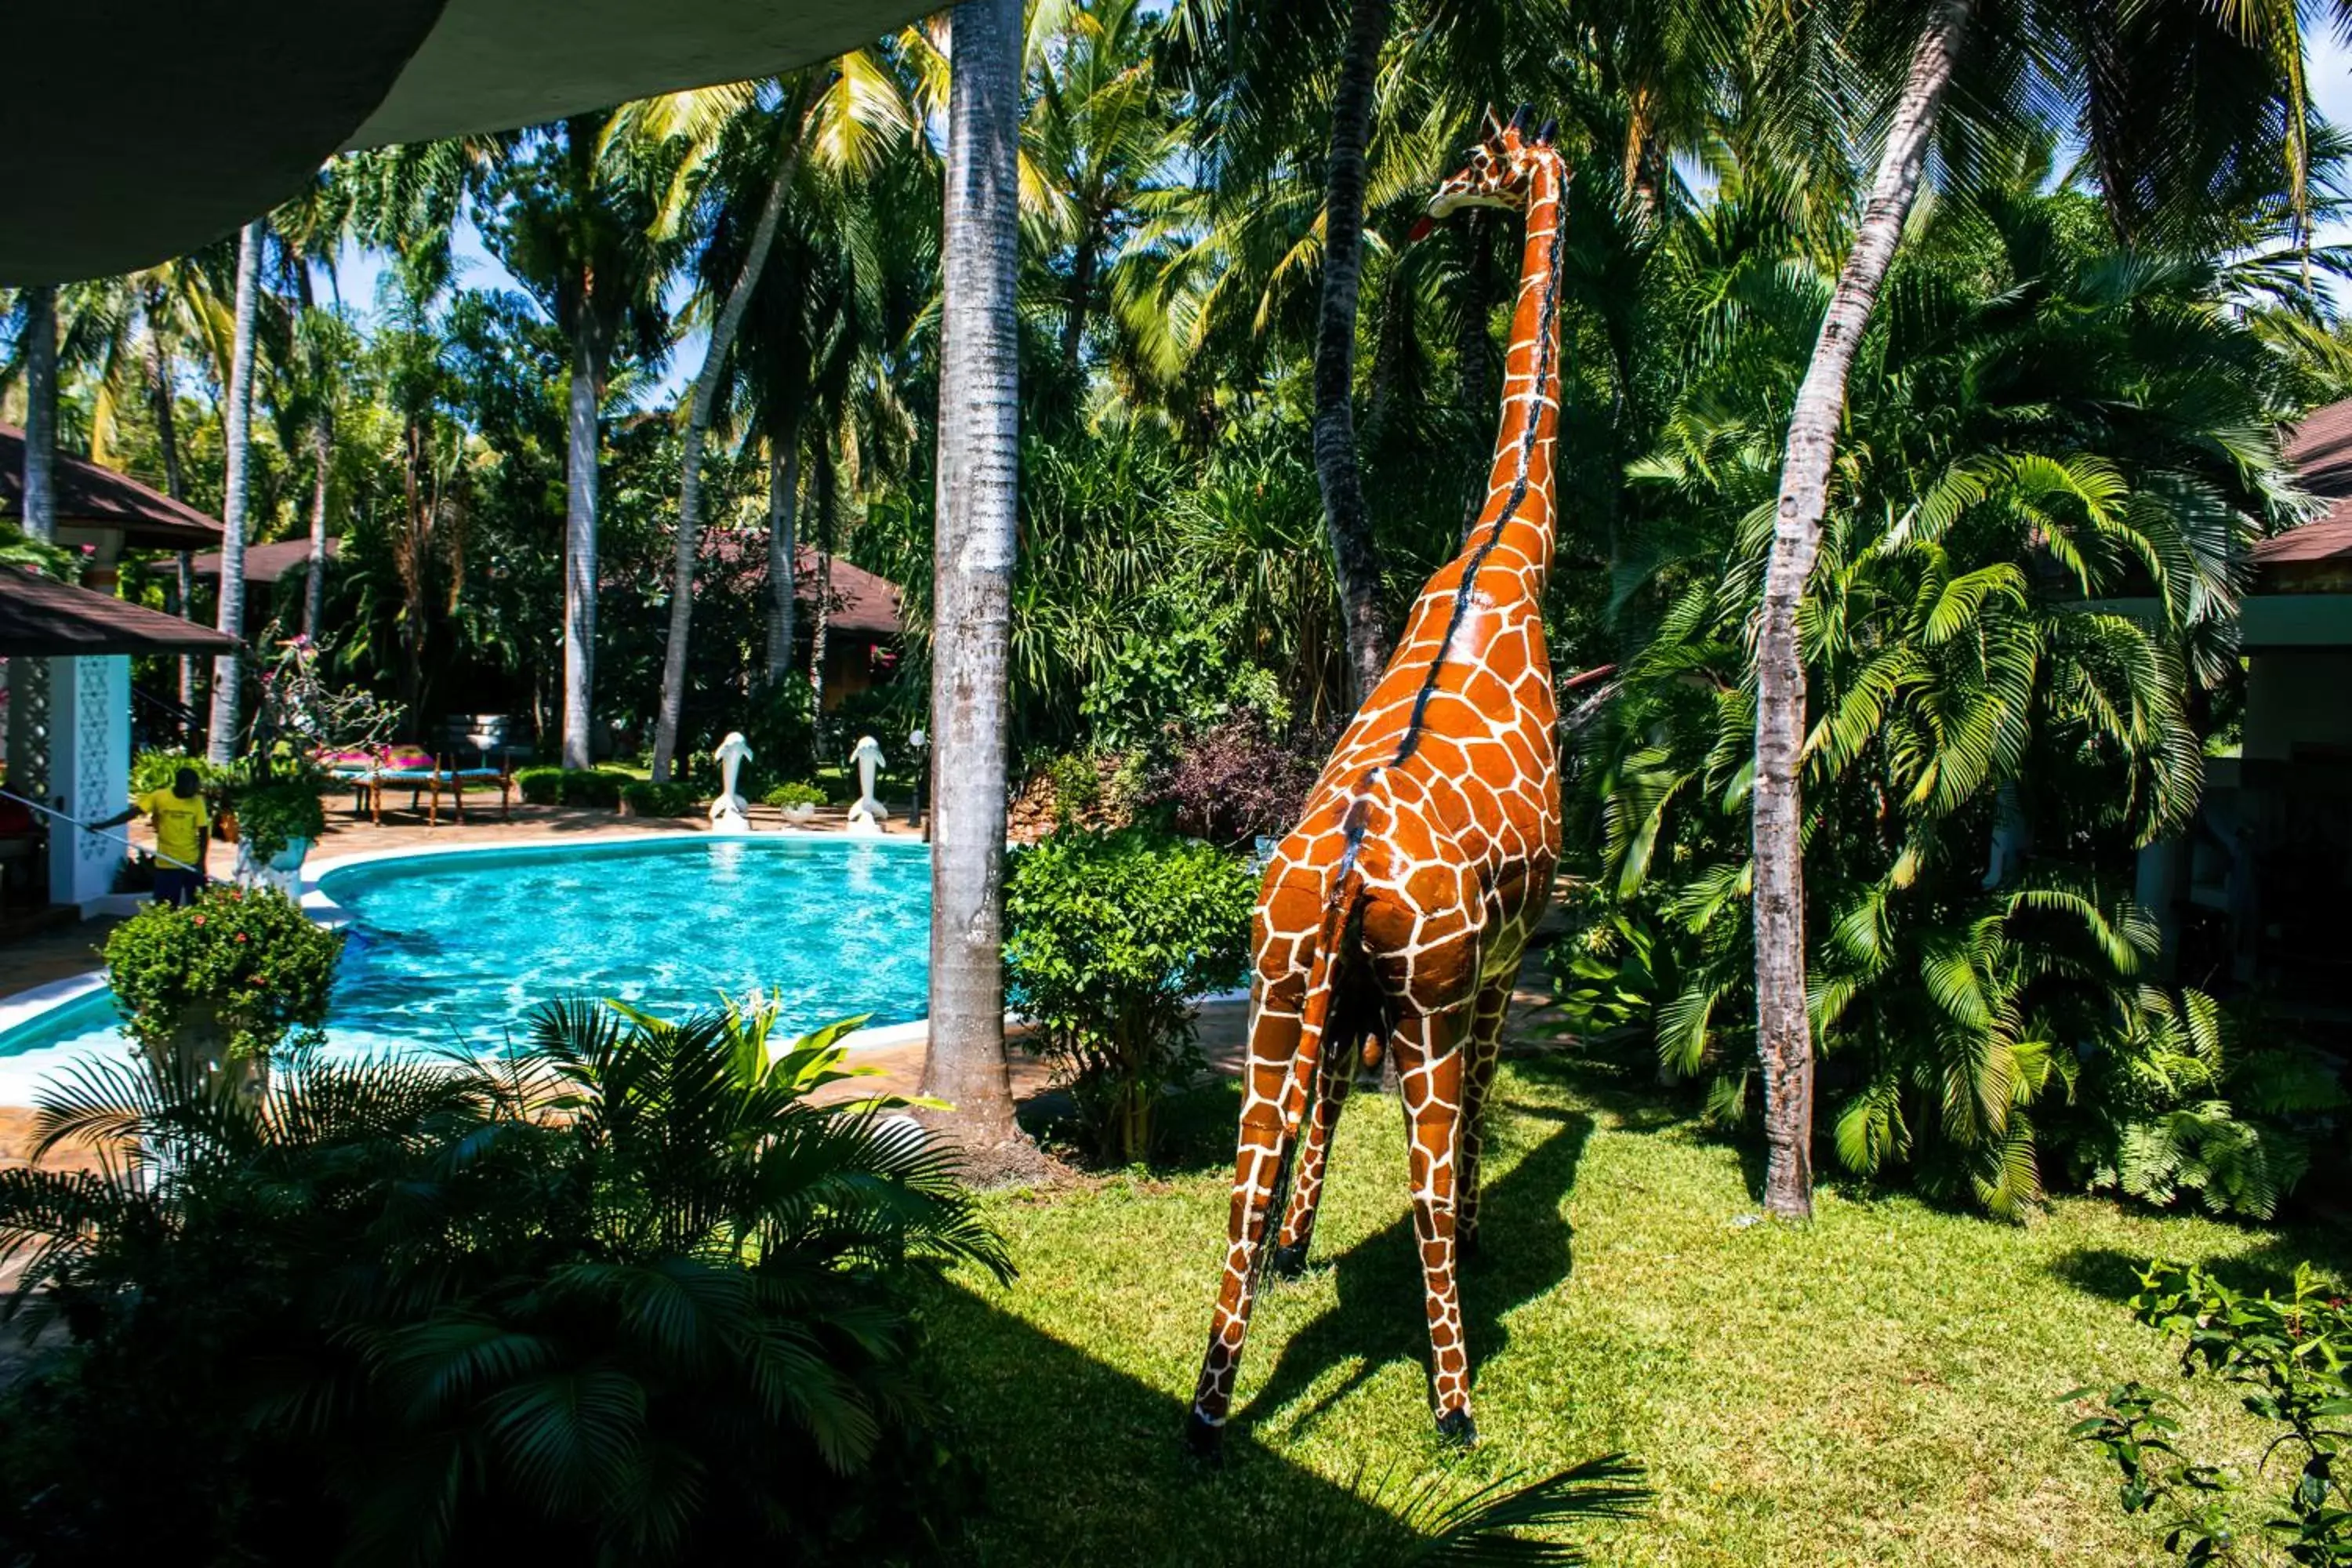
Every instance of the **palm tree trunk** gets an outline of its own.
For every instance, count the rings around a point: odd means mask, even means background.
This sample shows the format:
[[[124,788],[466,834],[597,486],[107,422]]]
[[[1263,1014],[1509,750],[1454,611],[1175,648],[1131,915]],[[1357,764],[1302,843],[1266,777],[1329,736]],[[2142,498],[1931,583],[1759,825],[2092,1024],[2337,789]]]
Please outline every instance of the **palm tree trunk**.
[[[1093,231],[1089,226],[1076,246],[1072,267],[1071,293],[1065,317],[1062,339],[1062,359],[1075,381],[1078,376],[1092,288],[1097,265]]]
[[[764,268],[804,142],[795,120],[789,142],[779,156],[743,261],[710,331],[705,356],[695,381],[684,443],[670,619],[651,770],[654,782],[667,782],[675,755],[682,710],[693,598],[694,567],[698,555],[702,455],[716,404],[722,365]]]
[[[772,443],[770,460],[769,528],[767,580],[770,595],[765,682],[772,687],[783,680],[790,670],[795,635],[797,538],[796,531],[800,455],[796,420],[789,432]]]
[[[1769,1153],[1763,1201],[1768,1213],[1804,1220],[1811,1215],[1812,1054],[1806,999],[1801,784],[1807,694],[1797,630],[1798,612],[1817,552],[1850,367],[1917,191],[1939,103],[1968,25],[1972,0],[1939,0],[1919,38],[1867,203],[1792,411],[1757,637],[1758,721],[1754,798],[1756,975]]]
[[[583,302],[574,333],[568,391],[565,548],[564,692],[562,762],[566,768],[592,768],[593,677],[598,578],[597,549],[599,355],[596,350],[593,306]]]
[[[37,284],[22,290],[26,319],[24,356],[26,398],[22,481],[22,530],[31,539],[53,542],[56,526],[53,472],[57,411],[57,291],[55,284]]]
[[[1014,562],[1019,422],[1017,386],[1018,152],[1024,27],[1022,0],[966,0],[949,14],[952,64],[945,202],[935,551],[935,618],[931,728],[935,749],[929,1045],[922,1089],[954,1105],[960,1136],[969,1147],[1004,1146],[1019,1140],[1004,1051],[1001,883],[1005,831],[1010,594]]]
[[[1314,370],[1314,454],[1348,640],[1355,700],[1360,704],[1377,684],[1386,661],[1389,641],[1379,602],[1378,564],[1361,486],[1352,410],[1356,325],[1361,274],[1365,160],[1370,132],[1378,58],[1389,29],[1391,0],[1355,0],[1337,92],[1328,156],[1322,298]]]
[[[311,508],[302,628],[304,637],[314,643],[318,639],[322,614],[330,473],[332,442],[332,415],[322,405],[316,416],[311,431],[315,472]]]
[[[810,670],[812,712],[814,717],[819,756],[823,754],[823,718],[824,710],[825,672],[830,626],[830,605],[835,538],[835,471],[830,442],[820,442],[817,449],[815,482],[816,582]]]
[[[1491,329],[1495,271],[1492,262],[1492,225],[1485,210],[1473,210],[1462,226],[1466,256],[1462,285],[1462,306],[1456,327],[1456,353],[1461,406],[1483,418],[1497,397]],[[1473,456],[1465,504],[1463,533],[1466,537],[1485,506],[1491,456],[1482,446]]]
[[[232,353],[224,419],[225,474],[221,567],[218,583],[217,629],[232,637],[241,637],[244,605],[244,556],[250,462],[250,426],[262,222],[257,218],[240,231],[234,300]],[[209,760],[217,765],[231,762],[236,752],[239,716],[240,654],[231,652],[215,658],[207,747]]]

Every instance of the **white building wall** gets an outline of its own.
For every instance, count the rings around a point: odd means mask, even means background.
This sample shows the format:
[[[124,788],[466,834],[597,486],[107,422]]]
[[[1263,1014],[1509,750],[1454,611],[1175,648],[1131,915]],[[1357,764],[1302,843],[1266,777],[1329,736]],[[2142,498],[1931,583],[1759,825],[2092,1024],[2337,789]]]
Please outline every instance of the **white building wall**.
[[[126,807],[131,759],[130,661],[124,655],[49,659],[49,798],[58,810],[85,823],[110,816]],[[55,903],[86,904],[111,894],[116,871],[127,854],[118,830],[110,835],[83,832],[68,824],[52,822],[50,838],[50,900]]]

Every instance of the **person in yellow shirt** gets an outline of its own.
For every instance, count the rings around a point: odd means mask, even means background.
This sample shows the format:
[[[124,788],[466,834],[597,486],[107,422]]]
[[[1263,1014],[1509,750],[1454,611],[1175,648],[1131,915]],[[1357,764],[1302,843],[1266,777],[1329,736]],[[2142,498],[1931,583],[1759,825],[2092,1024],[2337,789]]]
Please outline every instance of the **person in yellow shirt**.
[[[150,818],[155,833],[157,865],[153,895],[156,901],[184,906],[192,902],[206,881],[205,857],[210,823],[197,773],[184,766],[176,771],[172,787],[152,791],[134,798],[130,807],[116,816],[90,825],[94,828],[112,828],[142,816]]]

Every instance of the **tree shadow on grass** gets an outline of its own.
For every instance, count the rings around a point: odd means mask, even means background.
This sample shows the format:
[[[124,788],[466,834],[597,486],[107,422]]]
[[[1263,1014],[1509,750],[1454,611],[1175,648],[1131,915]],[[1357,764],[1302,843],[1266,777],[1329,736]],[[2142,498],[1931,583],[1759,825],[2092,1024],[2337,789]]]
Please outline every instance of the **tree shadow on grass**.
[[[2324,1274],[2340,1280],[2352,1279],[2352,1237],[2340,1224],[2302,1226],[2246,1252],[2189,1259],[2231,1289],[2244,1294],[2291,1295],[2296,1265],[2308,1261]],[[2051,1274],[2085,1293],[2126,1304],[2141,1289],[2141,1272],[2152,1259],[2146,1256],[2106,1247],[2081,1247],[2059,1255],[2048,1265]]]
[[[950,1441],[980,1459],[987,1482],[986,1511],[968,1521],[953,1563],[1042,1568],[1063,1564],[1256,1568],[1270,1563],[1341,1567],[1372,1554],[1391,1561],[1405,1534],[1387,1512],[1358,1492],[1297,1465],[1237,1429],[1228,1433],[1224,1465],[1212,1468],[1192,1458],[1182,1443],[1185,1401],[1052,1337],[990,1300],[992,1291],[943,1289],[926,1312],[932,1360],[947,1389]]]
[[[1588,1115],[1541,1105],[1514,1103],[1497,1124],[1550,1125],[1482,1198],[1480,1247],[1461,1268],[1463,1316],[1475,1377],[1476,1368],[1509,1343],[1506,1314],[1563,1284],[1572,1270],[1572,1231],[1561,1209],[1595,1124]],[[1281,1348],[1268,1382],[1247,1401],[1244,1411],[1275,1412],[1300,1397],[1331,1369],[1353,1360],[1357,1369],[1296,1418],[1295,1430],[1303,1432],[1392,1362],[1408,1361],[1426,1370],[1429,1342],[1419,1259],[1410,1214],[1330,1259],[1339,1303],[1301,1329]],[[1392,1175],[1402,1188],[1406,1173],[1400,1167]]]

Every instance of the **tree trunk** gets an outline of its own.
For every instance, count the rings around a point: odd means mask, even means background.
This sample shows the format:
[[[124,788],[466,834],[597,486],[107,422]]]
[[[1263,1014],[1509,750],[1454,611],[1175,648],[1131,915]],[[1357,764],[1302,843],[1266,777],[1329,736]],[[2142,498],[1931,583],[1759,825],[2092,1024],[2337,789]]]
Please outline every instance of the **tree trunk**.
[[[601,356],[597,350],[593,302],[583,302],[574,333],[569,381],[566,475],[563,767],[582,769],[593,767],[593,674],[597,601],[598,412]]]
[[[1089,312],[1090,296],[1097,263],[1091,227],[1076,245],[1072,271],[1071,294],[1065,318],[1062,342],[1062,358],[1076,384],[1083,388],[1080,362],[1084,344],[1084,334]]]
[[[744,259],[712,326],[704,358],[693,386],[681,472],[670,622],[665,655],[662,689],[650,774],[656,783],[667,782],[676,751],[682,711],[693,599],[694,569],[698,555],[702,455],[716,403],[722,365],[762,272],[805,142],[795,119],[788,145],[781,151]]]
[[[1464,273],[1462,308],[1457,322],[1456,353],[1461,406],[1483,419],[1495,405],[1498,391],[1495,375],[1491,322],[1495,284],[1492,254],[1493,228],[1486,211],[1472,210],[1463,226],[1464,240],[1467,254]],[[1463,521],[1465,538],[1475,525],[1487,500],[1486,486],[1492,458],[1482,447],[1473,458]]]
[[[1768,1159],[1763,1205],[1775,1215],[1805,1220],[1811,1215],[1812,1054],[1807,1009],[1801,779],[1808,694],[1798,640],[1798,613],[1818,547],[1850,367],[1917,191],[1938,106],[1969,20],[1971,0],[1942,0],[1932,14],[1916,49],[1864,212],[1824,319],[1792,412],[1757,637],[1759,690],[1753,821],[1757,983],[1760,1058],[1765,1081]]]
[[[240,231],[234,300],[232,356],[224,416],[225,444],[224,531],[215,626],[224,634],[242,638],[245,532],[249,487],[250,426],[262,221],[256,219]],[[222,765],[233,760],[236,747],[240,688],[240,654],[229,653],[215,658],[207,751],[210,762]]]
[[[936,753],[929,1043],[922,1090],[955,1106],[958,1136],[971,1147],[1004,1146],[1019,1140],[1004,1051],[1001,882],[1005,838],[1010,594],[1015,548],[1019,419],[1017,386],[1018,146],[1024,25],[1022,0],[965,0],[948,15],[952,62],[945,204],[935,552],[935,618],[931,728]]]
[[[800,458],[797,421],[793,421],[789,432],[772,442],[770,459],[769,529],[767,582],[770,595],[766,666],[766,682],[772,687],[784,679],[791,668],[795,634],[797,538],[796,531]]]
[[[1389,637],[1381,615],[1377,558],[1362,492],[1352,409],[1356,325],[1361,274],[1365,165],[1380,50],[1389,30],[1391,0],[1355,0],[1336,97],[1328,161],[1322,297],[1314,371],[1314,454],[1347,637],[1355,701],[1360,705],[1377,684],[1386,661]]]
[[[830,441],[821,441],[816,452],[815,500],[816,583],[810,671],[812,710],[821,757],[825,689],[824,674],[829,638],[833,556],[835,545],[835,472]]]
[[[332,416],[322,404],[314,419],[311,432],[315,473],[311,509],[302,630],[305,637],[314,643],[318,639],[322,614],[330,476],[332,443]]]
[[[57,291],[55,284],[29,285],[22,291],[26,318],[24,356],[26,401],[21,497],[23,531],[31,539],[53,542],[56,526],[53,475],[57,409]]]
[[[173,500],[185,502],[184,479],[176,432],[173,362],[163,342],[161,321],[165,301],[161,289],[149,288],[144,301],[147,322],[145,351],[161,459],[168,495]],[[194,619],[192,557],[188,551],[177,552],[176,611],[184,619]],[[192,712],[194,707],[195,659],[184,653],[178,657],[178,700],[182,709]]]

